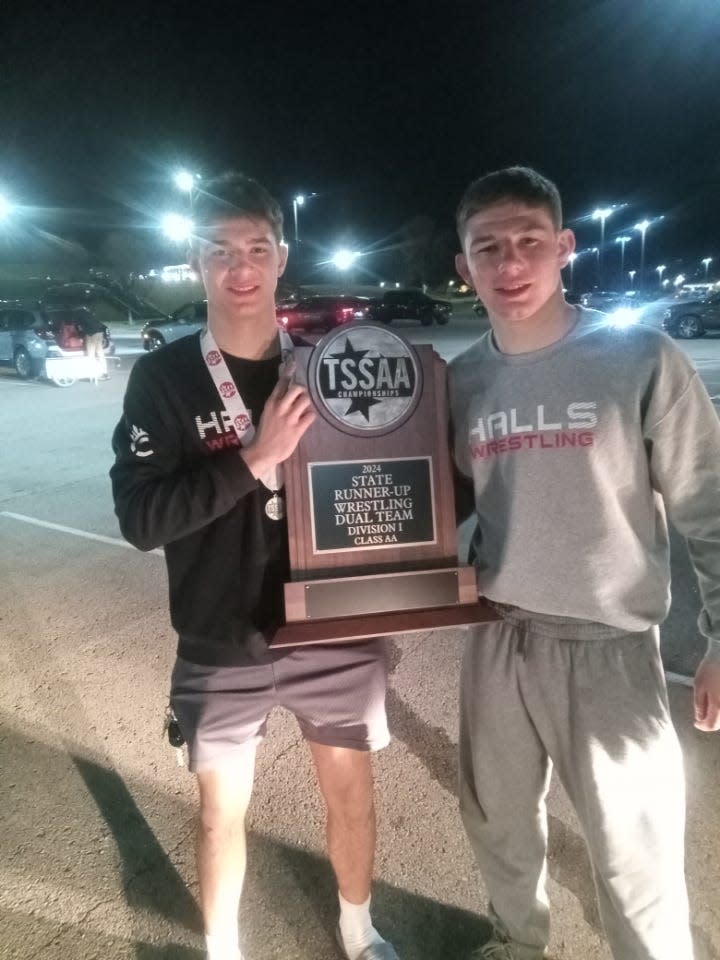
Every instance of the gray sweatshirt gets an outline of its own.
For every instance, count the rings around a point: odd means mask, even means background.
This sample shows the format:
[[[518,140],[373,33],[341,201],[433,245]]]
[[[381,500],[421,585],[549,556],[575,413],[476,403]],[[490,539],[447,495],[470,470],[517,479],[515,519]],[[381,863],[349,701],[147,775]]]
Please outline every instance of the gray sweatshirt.
[[[610,625],[628,631],[642,631],[666,618],[670,603],[669,543],[666,512],[686,539],[703,600],[698,627],[709,642],[708,655],[720,660],[720,423],[703,384],[682,351],[666,336],[642,324],[618,331],[607,326],[603,314],[583,309],[578,323],[566,337],[547,348],[521,355],[500,354],[489,331],[449,364],[449,384],[455,460],[460,473],[472,481],[478,524],[472,540],[480,593],[490,599],[539,613],[571,617]]]

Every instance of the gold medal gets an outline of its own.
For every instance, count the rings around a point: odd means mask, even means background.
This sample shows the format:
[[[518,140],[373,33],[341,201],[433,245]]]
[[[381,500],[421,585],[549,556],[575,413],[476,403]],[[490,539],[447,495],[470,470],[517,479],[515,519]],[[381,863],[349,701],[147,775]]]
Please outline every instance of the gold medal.
[[[268,518],[277,521],[281,519],[285,516],[285,505],[283,499],[275,491],[272,497],[265,503],[265,512]]]

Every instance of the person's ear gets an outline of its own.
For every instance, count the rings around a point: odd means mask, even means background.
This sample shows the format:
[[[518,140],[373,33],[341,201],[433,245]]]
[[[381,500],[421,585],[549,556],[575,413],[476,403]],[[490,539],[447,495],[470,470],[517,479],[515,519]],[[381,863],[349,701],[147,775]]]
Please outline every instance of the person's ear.
[[[283,240],[279,245],[278,271],[277,275],[278,277],[282,276],[285,270],[287,263],[289,251],[288,245]]]
[[[560,267],[564,268],[569,262],[570,255],[576,250],[576,239],[572,230],[565,228],[560,231],[558,235],[558,258],[560,263]]]
[[[455,259],[455,267],[457,272],[466,284],[472,287],[473,284],[466,258],[464,253],[457,253]]]

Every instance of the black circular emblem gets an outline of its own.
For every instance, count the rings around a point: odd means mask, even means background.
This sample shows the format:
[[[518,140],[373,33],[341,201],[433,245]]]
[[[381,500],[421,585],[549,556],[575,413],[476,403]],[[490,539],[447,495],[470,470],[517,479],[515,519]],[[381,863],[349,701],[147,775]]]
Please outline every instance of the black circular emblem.
[[[336,328],[320,340],[312,354],[308,374],[308,384],[316,407],[324,418],[343,431],[355,435],[382,435],[393,431],[411,416],[422,394],[422,367],[413,348],[397,334],[380,325],[359,323]]]

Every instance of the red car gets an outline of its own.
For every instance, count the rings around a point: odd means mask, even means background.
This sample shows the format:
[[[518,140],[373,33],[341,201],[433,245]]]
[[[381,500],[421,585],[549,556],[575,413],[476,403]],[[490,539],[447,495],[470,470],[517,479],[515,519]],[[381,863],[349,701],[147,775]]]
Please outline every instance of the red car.
[[[371,319],[371,309],[373,302],[370,298],[344,295],[328,296],[319,295],[302,298],[298,301],[281,303],[276,306],[276,316],[279,323],[288,330],[302,329],[326,331],[353,320]]]

